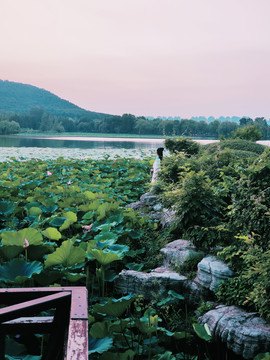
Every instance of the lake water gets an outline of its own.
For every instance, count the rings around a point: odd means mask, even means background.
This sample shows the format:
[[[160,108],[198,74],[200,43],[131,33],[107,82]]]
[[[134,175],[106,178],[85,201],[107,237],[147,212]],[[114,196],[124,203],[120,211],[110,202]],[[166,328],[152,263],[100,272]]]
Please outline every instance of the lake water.
[[[5,161],[14,157],[18,159],[27,159],[34,158],[46,160],[61,157],[73,159],[97,158],[108,156],[113,159],[118,156],[125,157],[129,157],[142,158],[146,156],[154,156],[157,148],[163,145],[164,139],[127,138],[81,137],[68,137],[54,136],[50,137],[42,136],[37,137],[33,136],[0,136],[0,161]],[[220,140],[195,140],[202,144],[206,144],[219,141]],[[270,141],[259,141],[259,142],[270,147]]]
[[[128,138],[109,138],[87,137],[46,137],[0,136],[0,161],[6,161],[13,157],[17,158],[26,159],[34,158],[47,160],[48,159],[55,159],[59,157],[80,159],[89,157],[94,158],[98,158],[106,156],[113,158],[118,156],[125,157],[131,157],[142,158],[146,156],[153,156],[157,148],[163,145],[164,139],[150,139]]]

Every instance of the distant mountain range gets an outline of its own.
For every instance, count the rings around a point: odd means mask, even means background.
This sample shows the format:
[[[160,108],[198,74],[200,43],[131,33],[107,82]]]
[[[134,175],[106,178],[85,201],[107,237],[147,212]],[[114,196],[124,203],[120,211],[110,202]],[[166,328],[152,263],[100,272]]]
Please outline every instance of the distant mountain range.
[[[0,80],[0,112],[10,112],[19,114],[28,113],[31,108],[38,107],[44,109],[46,113],[52,114],[56,116],[73,117],[71,118],[86,116],[89,118],[98,119],[111,116],[111,115],[89,111],[88,111],[77,106],[68,101],[61,98],[46,90],[31,85],[8,81]]]

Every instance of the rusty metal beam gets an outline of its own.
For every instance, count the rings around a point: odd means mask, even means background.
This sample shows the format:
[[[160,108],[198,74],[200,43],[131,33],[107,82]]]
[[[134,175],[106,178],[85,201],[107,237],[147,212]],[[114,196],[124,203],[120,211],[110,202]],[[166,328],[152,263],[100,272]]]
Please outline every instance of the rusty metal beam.
[[[4,308],[0,309],[0,323],[8,321],[23,316],[29,316],[37,314],[41,311],[49,309],[55,307],[60,304],[68,304],[68,300],[72,297],[70,292],[62,292],[42,297],[37,299],[31,300],[14,305],[8,306]]]
[[[84,287],[48,287],[46,288],[22,288],[0,289],[0,304],[5,305],[10,305],[0,309],[0,360],[4,359],[4,335],[8,333],[18,333],[22,332],[37,333],[50,333],[50,338],[46,353],[41,360],[88,360],[88,312],[87,289]],[[42,317],[25,318],[25,316],[31,316],[39,314],[40,311],[49,309],[56,308],[54,317],[52,322],[52,317]]]

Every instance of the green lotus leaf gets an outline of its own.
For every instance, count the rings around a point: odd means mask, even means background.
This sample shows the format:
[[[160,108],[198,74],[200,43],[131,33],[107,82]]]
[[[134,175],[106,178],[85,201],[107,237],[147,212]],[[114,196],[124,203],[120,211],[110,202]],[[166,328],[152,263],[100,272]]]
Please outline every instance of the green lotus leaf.
[[[123,254],[129,251],[129,246],[125,245],[115,244],[108,246],[108,250],[109,250],[118,254],[120,254],[125,255]]]
[[[13,203],[9,201],[0,201],[0,214],[7,215],[11,214],[12,213],[13,213],[15,207]]]
[[[66,279],[71,282],[75,282],[85,277],[86,277],[86,275],[81,273],[77,273],[65,272]]]
[[[129,295],[118,299],[114,299],[112,298],[103,304],[95,304],[93,308],[93,312],[98,313],[105,314],[109,316],[120,317],[127,309],[130,305],[135,299],[136,297],[133,295]]]
[[[1,234],[2,240],[2,244],[8,246],[21,246],[25,245],[25,237],[29,243],[29,245],[41,245],[43,244],[42,240],[42,236],[40,232],[37,230],[33,228],[26,228],[15,232],[10,231],[6,231],[2,233]]]
[[[52,213],[58,209],[58,206],[54,204],[55,205],[47,206],[43,206],[42,208],[43,212],[48,213]]]
[[[55,243],[45,243],[41,245],[32,246],[31,244],[27,249],[27,256],[29,260],[38,260],[43,261],[44,255],[46,255],[55,251]],[[6,247],[4,248],[8,248],[10,247]]]
[[[30,211],[28,212],[30,216],[40,216],[42,214],[42,210],[38,207],[32,207],[28,210]]]
[[[57,229],[50,227],[46,229],[47,230],[42,231],[42,234],[46,236],[48,238],[52,240],[57,240],[61,239],[61,234]]]
[[[157,331],[158,327],[157,328],[158,322],[158,315],[154,315],[156,316],[143,317],[135,320],[135,324],[139,331],[145,334],[150,334]],[[150,325],[149,323],[150,320]]]
[[[89,212],[90,210],[94,211],[97,210],[100,205],[100,204],[99,200],[94,200],[96,201],[93,201],[88,207]]]
[[[125,265],[128,269],[137,271],[141,271],[143,269],[144,265],[144,264],[133,263],[129,263]]]
[[[206,341],[209,341],[211,338],[211,334],[209,329],[207,325],[208,324],[203,325],[197,324],[199,323],[196,323],[192,324],[194,330],[198,337]]]
[[[101,232],[93,238],[97,241],[109,240],[112,239],[112,240],[116,241],[118,237],[118,235],[112,232],[101,231]]]
[[[181,295],[172,290],[169,290],[168,293],[168,295],[172,296],[172,297],[177,299],[180,300],[184,300],[185,298]]]
[[[88,342],[88,355],[89,355],[96,352],[100,354],[104,352],[109,350],[113,345],[113,338],[107,337],[105,337],[101,339],[95,339],[90,336],[89,335]]]
[[[172,337],[178,340],[187,338],[191,338],[192,336],[191,334],[184,331],[180,332],[172,332],[167,330],[167,329],[160,327],[159,326],[158,330],[161,331],[165,334],[170,337]]]
[[[75,213],[70,211],[71,212],[67,212],[64,214],[63,215],[66,219],[64,223],[63,224],[59,229],[61,231],[65,230],[69,228],[71,224],[75,223],[77,221],[77,217]]]
[[[96,243],[96,247],[101,250],[110,245],[113,245],[114,244],[116,240],[114,239],[109,239],[107,240],[101,241],[97,241]]]
[[[0,248],[0,252],[6,257],[4,258],[11,259],[15,259],[13,258],[17,256],[25,249],[21,246],[3,246],[1,247]]]
[[[104,217],[105,219],[106,213],[110,210],[112,209],[111,204],[106,202],[106,203],[101,204],[98,208],[97,210],[98,214],[97,220],[99,221],[103,219]]]
[[[9,282],[13,282],[19,284],[20,284],[31,278],[34,274],[38,274],[43,270],[43,266],[41,262],[35,261],[31,262],[27,262],[22,259],[17,258],[13,260],[0,267],[0,280],[1,280],[8,283]]]
[[[63,214],[64,219],[65,218],[71,222],[72,223],[76,222],[77,220],[77,216],[74,212],[70,211],[69,211]]]
[[[90,200],[94,200],[98,198],[98,194],[96,193],[94,193],[90,191],[85,191],[84,193],[86,197]]]
[[[130,318],[126,318],[118,321],[114,321],[109,323],[108,327],[109,331],[110,336],[111,335],[115,333],[123,333],[123,330],[129,327],[135,326],[134,325],[134,320],[133,322]]]
[[[111,321],[106,321],[102,322],[95,322],[92,326],[90,330],[90,334],[92,338],[103,338],[109,335],[109,331],[108,329],[110,322]]]
[[[94,212],[92,211],[88,211],[88,212],[84,214],[83,219],[87,220],[91,220],[93,218],[94,214]]]
[[[120,213],[109,216],[106,220],[106,223],[110,224],[112,226],[116,226],[123,222],[124,218],[122,214],[119,212]]]
[[[59,227],[63,225],[66,220],[66,218],[62,217],[55,217],[57,218],[53,218],[49,223],[52,227]]]
[[[48,286],[54,283],[59,279],[63,277],[63,275],[61,271],[59,271],[44,269],[41,273],[35,276],[35,280],[39,285],[44,286]]]
[[[122,259],[117,254],[104,251],[95,249],[88,249],[87,252],[93,256],[101,265],[107,265],[114,261],[117,261]]]
[[[74,241],[70,240],[66,240],[68,241],[64,241],[60,247],[56,249],[56,251],[51,254],[49,254],[45,262],[45,268],[55,265],[62,265],[66,267],[74,266],[74,265],[83,263],[85,260],[86,255],[85,251],[81,248],[77,247],[74,246]]]
[[[24,208],[28,210],[32,207],[40,207],[41,204],[38,202],[34,201],[34,198],[33,197],[29,197],[28,199],[27,197],[27,201],[31,201],[29,203],[24,206]]]
[[[135,355],[135,352],[132,350],[130,349],[124,352],[125,353],[115,352],[116,353],[108,351],[102,354],[100,358],[100,360],[133,360]]]

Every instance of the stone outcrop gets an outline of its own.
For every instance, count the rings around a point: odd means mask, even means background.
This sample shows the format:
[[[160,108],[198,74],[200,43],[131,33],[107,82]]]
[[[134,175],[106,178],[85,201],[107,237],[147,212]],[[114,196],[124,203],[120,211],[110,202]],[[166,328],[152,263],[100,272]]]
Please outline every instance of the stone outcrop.
[[[156,295],[161,297],[167,294],[168,290],[173,290],[179,293],[179,289],[183,286],[182,284],[187,281],[186,277],[172,271],[168,271],[165,269],[157,271],[153,271],[149,273],[145,273],[131,270],[123,270],[117,277],[114,282],[114,287],[117,293],[126,294],[130,292],[139,294],[143,295],[147,299],[153,299]]]
[[[233,271],[223,262],[212,256],[209,256],[204,258],[199,262],[197,275],[194,281],[201,286],[212,291],[215,291],[222,281],[226,281],[228,278],[233,276]]]
[[[197,253],[196,249],[195,251],[195,246],[189,241],[180,239],[171,242],[167,244],[164,248],[160,250],[164,257],[164,263],[168,268],[172,265],[177,265],[177,266],[181,265],[186,261],[189,256]]]
[[[143,194],[138,202],[130,203],[132,204],[127,205],[127,207],[132,208],[139,211],[142,216],[148,215],[151,219],[158,220],[162,226],[163,227],[167,227],[171,226],[175,219],[175,211],[172,211],[163,207],[159,197],[155,195],[150,192]]]
[[[245,359],[253,359],[256,354],[266,352],[270,350],[270,324],[267,323],[255,313],[249,313],[235,306],[228,306],[220,305],[208,312],[198,319],[201,324],[207,324],[213,337],[226,343],[228,348],[232,350],[235,354],[240,355]]]
[[[196,278],[192,281],[187,279],[188,278],[170,269],[175,265],[180,265],[184,263],[190,255],[197,253],[193,244],[189,241],[179,239],[167,244],[161,251],[164,257],[164,263],[162,267],[153,270],[149,273],[140,272],[131,270],[123,270],[116,278],[114,282],[115,286],[115,291],[119,294],[126,294],[130,292],[141,294],[147,299],[151,299],[158,295],[162,297],[170,289],[175,291],[184,296],[186,302],[192,306],[196,306],[203,300],[207,300],[211,295],[211,291],[214,291],[218,285],[232,275],[231,271],[225,264],[214,257],[205,257],[198,265],[198,270]]]
[[[184,297],[187,303],[192,306],[197,306],[203,298],[207,299],[208,292],[195,283],[189,280],[184,276],[165,268],[157,268],[149,273],[145,273],[131,270],[124,270],[114,279],[114,288],[117,293],[123,295],[130,293],[134,293],[143,295],[145,299],[151,300],[155,298],[162,298],[167,296],[168,290],[173,290]]]

